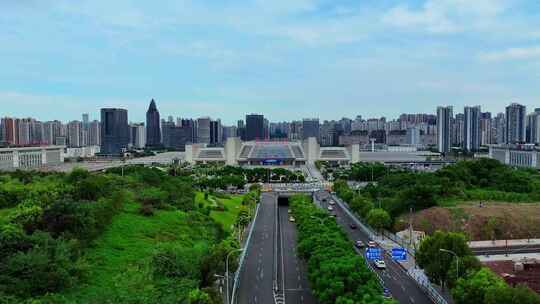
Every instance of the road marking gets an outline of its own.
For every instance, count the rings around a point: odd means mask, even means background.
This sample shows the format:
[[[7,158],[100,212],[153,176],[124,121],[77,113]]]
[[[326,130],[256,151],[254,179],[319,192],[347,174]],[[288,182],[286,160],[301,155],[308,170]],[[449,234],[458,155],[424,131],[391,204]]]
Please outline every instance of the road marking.
[[[415,301],[411,296],[410,299],[411,303],[415,303]]]

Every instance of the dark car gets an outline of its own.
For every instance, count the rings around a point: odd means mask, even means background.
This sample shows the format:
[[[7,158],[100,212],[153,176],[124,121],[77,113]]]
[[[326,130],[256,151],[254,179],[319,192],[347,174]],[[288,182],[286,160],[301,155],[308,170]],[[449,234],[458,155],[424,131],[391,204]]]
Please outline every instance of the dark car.
[[[358,228],[358,226],[354,223],[352,223],[348,226],[350,226],[350,228],[354,230]]]
[[[365,245],[362,241],[358,240],[355,242],[355,247],[360,249],[365,247]]]

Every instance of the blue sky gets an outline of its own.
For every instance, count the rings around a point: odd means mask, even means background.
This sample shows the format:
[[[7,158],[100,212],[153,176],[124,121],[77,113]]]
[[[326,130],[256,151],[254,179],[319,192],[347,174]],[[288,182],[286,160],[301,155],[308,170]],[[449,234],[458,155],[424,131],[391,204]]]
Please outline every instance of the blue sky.
[[[482,105],[484,110],[499,112],[510,102],[520,102],[532,108],[540,105],[540,0],[414,0],[409,1],[361,0],[178,0],[174,1],[82,0],[21,0],[0,2],[0,115],[31,116],[41,119],[77,120],[83,111],[97,119],[100,106],[127,107],[132,121],[142,120],[150,99],[154,97],[163,116],[199,117],[206,114],[230,124],[250,112],[262,112],[273,121],[312,117],[330,119],[360,115],[394,117],[403,112],[434,112],[437,105],[452,104],[460,111],[464,105]]]

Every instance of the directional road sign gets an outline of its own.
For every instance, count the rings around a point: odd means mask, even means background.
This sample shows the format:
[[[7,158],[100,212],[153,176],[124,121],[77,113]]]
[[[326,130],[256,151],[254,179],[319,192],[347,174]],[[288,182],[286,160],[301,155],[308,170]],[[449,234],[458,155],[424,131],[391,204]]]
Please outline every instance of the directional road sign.
[[[382,249],[380,248],[369,247],[366,251],[366,256],[368,260],[378,260],[382,259]]]
[[[407,253],[405,249],[403,248],[393,248],[392,251],[392,259],[396,260],[397,261],[406,261],[407,259]]]

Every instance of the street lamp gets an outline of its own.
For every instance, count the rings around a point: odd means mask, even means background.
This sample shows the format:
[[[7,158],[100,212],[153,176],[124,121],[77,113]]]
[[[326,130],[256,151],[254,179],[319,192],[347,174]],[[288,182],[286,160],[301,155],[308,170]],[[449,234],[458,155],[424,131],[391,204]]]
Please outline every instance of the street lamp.
[[[230,255],[235,252],[240,252],[244,250],[244,248],[239,248],[241,249],[236,249],[229,252],[226,258],[226,286],[227,304],[231,303],[230,302],[229,295],[229,276],[228,263]]]
[[[456,280],[459,276],[459,256],[453,251],[441,248],[440,251],[441,252],[443,252],[451,254],[455,256],[456,258]]]

